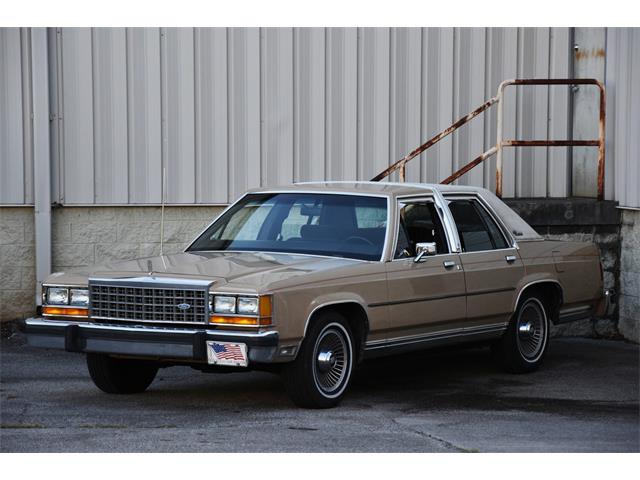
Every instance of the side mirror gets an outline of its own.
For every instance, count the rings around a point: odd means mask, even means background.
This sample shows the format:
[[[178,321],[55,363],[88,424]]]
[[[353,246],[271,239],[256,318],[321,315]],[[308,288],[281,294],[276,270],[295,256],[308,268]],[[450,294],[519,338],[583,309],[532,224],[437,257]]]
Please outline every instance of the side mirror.
[[[414,263],[418,263],[424,261],[422,257],[436,255],[437,251],[435,242],[425,242],[421,243],[417,243],[415,247],[416,255],[414,259]]]

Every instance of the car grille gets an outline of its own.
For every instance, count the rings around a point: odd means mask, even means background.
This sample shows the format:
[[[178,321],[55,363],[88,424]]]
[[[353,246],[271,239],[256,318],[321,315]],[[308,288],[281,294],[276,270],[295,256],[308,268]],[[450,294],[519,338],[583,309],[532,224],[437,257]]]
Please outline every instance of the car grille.
[[[120,320],[122,321],[189,324],[206,323],[208,314],[208,289],[178,288],[158,287],[120,284],[116,285],[102,284],[93,284],[89,282],[90,296],[90,317],[94,319]]]

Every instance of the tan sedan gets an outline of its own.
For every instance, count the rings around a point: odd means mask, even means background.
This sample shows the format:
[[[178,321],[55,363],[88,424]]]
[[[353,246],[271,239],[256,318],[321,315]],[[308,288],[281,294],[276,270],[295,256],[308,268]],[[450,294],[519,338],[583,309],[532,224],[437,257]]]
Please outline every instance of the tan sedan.
[[[79,271],[53,274],[44,285],[40,316],[24,321],[30,345],[87,353],[89,373],[98,387],[108,393],[142,392],[152,383],[158,368],[185,363],[203,371],[262,369],[281,373],[290,396],[296,404],[307,407],[332,407],[344,396],[357,363],[366,358],[461,342],[487,342],[499,362],[511,372],[529,372],[539,367],[547,348],[550,324],[598,315],[605,307],[599,253],[594,244],[545,240],[488,190],[458,186],[356,182],[303,183],[282,188],[254,190],[246,194],[222,214],[180,254],[120,262]]]

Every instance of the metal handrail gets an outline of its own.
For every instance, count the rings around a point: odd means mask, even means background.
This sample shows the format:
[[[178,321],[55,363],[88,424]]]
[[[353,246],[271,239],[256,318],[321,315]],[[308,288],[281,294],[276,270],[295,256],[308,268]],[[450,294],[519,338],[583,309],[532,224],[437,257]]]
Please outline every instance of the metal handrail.
[[[371,181],[380,181],[395,171],[400,169],[400,180],[405,181],[407,163],[478,115],[497,103],[498,107],[496,144],[439,183],[448,184],[497,153],[496,172],[496,193],[497,197],[502,197],[502,180],[503,158],[502,152],[504,147],[572,146],[597,146],[599,150],[598,161],[597,200],[604,200],[605,135],[606,98],[604,85],[598,79],[514,79],[503,81],[498,88],[497,94],[478,108],[458,120],[376,176]],[[599,90],[599,138],[595,140],[506,140],[502,139],[503,131],[503,107],[504,89],[510,85],[596,85]]]

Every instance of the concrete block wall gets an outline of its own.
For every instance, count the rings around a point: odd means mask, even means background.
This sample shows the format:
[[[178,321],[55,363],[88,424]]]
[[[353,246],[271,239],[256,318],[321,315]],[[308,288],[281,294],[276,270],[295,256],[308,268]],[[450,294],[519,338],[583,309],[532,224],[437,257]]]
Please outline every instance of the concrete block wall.
[[[1,207],[0,212],[0,321],[17,319],[25,317],[34,312],[35,294],[35,246],[34,223],[34,210],[30,207]]]
[[[640,211],[634,210],[622,210],[621,238],[619,296],[619,316],[618,327],[621,334],[627,339],[640,343]]]
[[[160,251],[160,229],[161,207],[138,207],[60,207],[52,209],[52,272],[114,261],[158,255]],[[35,313],[35,268],[34,219],[33,208],[0,207],[0,322],[18,320]],[[178,253],[222,211],[223,207],[165,207],[164,253]]]
[[[161,211],[160,207],[62,207],[53,210],[52,221],[52,255],[53,271],[120,260],[160,255],[160,237]],[[178,253],[222,211],[223,207],[194,207],[165,207],[164,238],[164,253]]]

